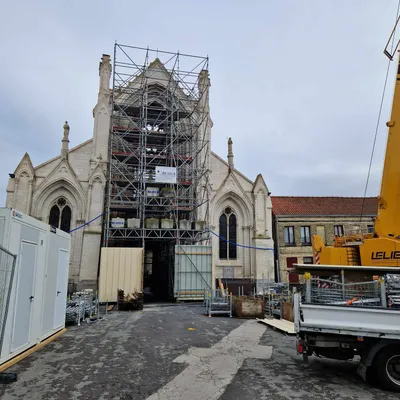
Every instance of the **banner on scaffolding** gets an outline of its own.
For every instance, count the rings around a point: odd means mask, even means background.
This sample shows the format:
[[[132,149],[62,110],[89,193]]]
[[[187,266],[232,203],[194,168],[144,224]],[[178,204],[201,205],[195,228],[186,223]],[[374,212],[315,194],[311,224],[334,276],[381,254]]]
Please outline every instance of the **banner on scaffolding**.
[[[177,182],[177,171],[175,167],[162,167],[158,166],[160,167],[156,167],[155,177],[155,181],[161,183],[168,183],[172,184]]]

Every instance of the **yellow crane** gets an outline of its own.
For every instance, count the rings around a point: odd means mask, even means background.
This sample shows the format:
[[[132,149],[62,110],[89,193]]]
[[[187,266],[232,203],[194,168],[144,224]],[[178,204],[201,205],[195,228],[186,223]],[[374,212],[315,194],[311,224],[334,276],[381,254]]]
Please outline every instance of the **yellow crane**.
[[[333,246],[325,246],[322,237],[318,235],[311,237],[314,251],[315,262],[324,265],[351,265],[374,266],[400,266],[400,56],[399,56],[390,121],[386,124],[388,128],[388,137],[382,178],[380,195],[378,199],[378,208],[374,226],[374,233],[366,234],[357,232],[341,237],[335,237]],[[400,39],[392,51],[388,52],[388,44],[393,40],[400,17],[399,16],[383,53],[393,61],[393,54],[398,50]]]

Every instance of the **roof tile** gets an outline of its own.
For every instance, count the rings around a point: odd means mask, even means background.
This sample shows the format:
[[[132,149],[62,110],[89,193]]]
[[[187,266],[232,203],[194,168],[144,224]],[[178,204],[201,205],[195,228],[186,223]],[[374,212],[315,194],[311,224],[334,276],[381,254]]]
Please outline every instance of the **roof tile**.
[[[368,197],[364,199],[363,197],[307,197],[285,196],[271,196],[272,202],[272,210],[275,215],[282,215],[323,216],[333,215],[348,216],[360,216],[362,208],[363,210],[362,215],[377,215],[378,197]]]

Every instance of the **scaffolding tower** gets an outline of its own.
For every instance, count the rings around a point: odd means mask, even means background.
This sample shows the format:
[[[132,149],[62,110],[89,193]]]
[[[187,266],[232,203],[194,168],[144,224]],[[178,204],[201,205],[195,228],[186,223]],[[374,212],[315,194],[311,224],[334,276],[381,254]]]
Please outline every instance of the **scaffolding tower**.
[[[125,246],[127,242],[145,247],[145,241],[168,239],[176,244],[190,244],[206,238],[205,230],[208,226],[209,205],[208,192],[210,122],[208,98],[209,87],[208,58],[123,45],[116,43],[114,49],[112,84],[112,110],[109,146],[109,174],[106,195],[106,214],[104,232],[104,246]]]

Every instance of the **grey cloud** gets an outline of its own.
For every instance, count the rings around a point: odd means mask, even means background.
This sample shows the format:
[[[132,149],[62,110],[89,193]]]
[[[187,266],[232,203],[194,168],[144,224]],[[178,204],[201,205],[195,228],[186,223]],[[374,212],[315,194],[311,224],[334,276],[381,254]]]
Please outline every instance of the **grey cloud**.
[[[71,147],[92,136],[92,109],[96,101],[98,80],[98,63],[102,53],[112,53],[114,40],[129,44],[210,56],[211,94],[211,112],[214,123],[212,149],[225,158],[227,137],[233,137],[236,167],[251,178],[262,172],[271,192],[277,195],[363,195],[364,187],[380,99],[387,63],[382,51],[394,23],[397,1],[296,0],[213,1],[193,2],[183,1],[155,1],[149,6],[146,2],[110,1],[82,2],[25,1],[3,5],[6,18],[0,27],[2,41],[0,85],[0,191],[0,203],[4,203],[8,173],[15,168],[25,151],[29,152],[35,165],[59,153],[63,121],[68,120],[71,126]],[[389,117],[395,70],[392,65],[371,177],[369,195],[378,195],[387,132],[384,124]]]

